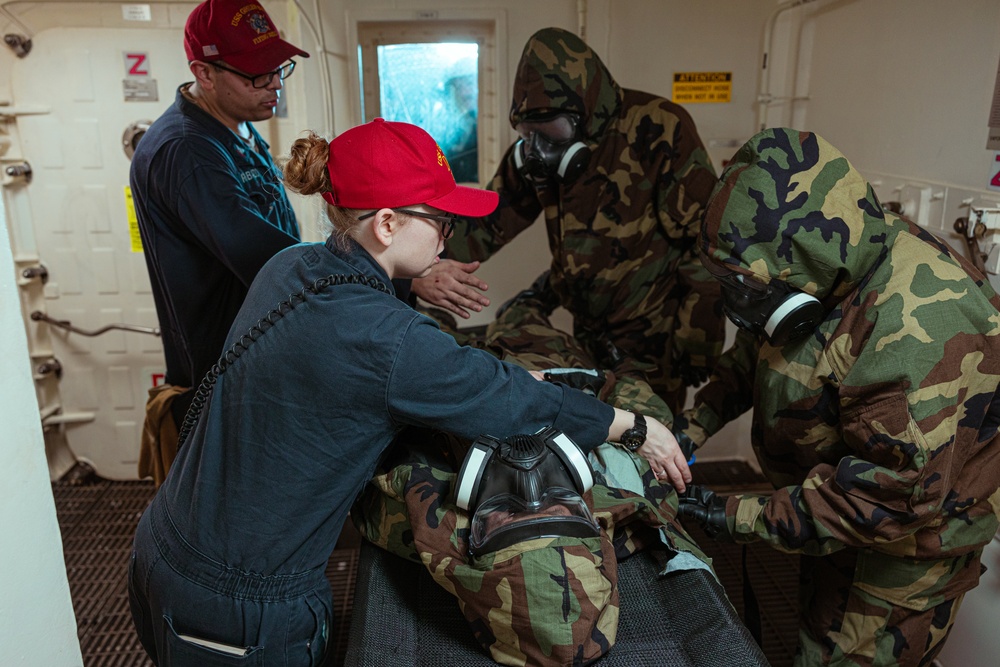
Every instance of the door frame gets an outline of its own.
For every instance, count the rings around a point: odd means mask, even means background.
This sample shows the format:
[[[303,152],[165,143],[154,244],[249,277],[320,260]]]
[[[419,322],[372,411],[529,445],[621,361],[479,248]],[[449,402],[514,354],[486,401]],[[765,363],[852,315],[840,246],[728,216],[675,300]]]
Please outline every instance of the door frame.
[[[443,9],[430,11],[405,12],[384,10],[360,10],[349,13],[347,20],[347,44],[356,44],[357,48],[348,48],[348,72],[351,127],[369,120],[362,117],[361,71],[363,49],[370,49],[372,57],[378,42],[369,38],[362,44],[362,33],[370,35],[383,31],[391,37],[384,43],[400,43],[390,35],[416,30],[419,34],[407,35],[405,42],[410,43],[443,41],[435,36],[471,38],[480,44],[479,63],[479,98],[478,121],[479,170],[480,180],[484,183],[490,179],[507,148],[515,138],[507,121],[510,93],[507,60],[507,37],[506,14],[501,10],[473,9]],[[365,97],[378,100],[378,89],[365,77]],[[373,65],[377,73],[377,57]]]

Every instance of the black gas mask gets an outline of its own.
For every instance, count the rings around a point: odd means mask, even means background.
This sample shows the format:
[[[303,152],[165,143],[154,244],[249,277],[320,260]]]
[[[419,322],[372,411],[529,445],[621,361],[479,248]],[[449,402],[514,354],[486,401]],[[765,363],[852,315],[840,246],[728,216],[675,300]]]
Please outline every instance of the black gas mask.
[[[742,275],[734,272],[721,276],[712,269],[722,285],[723,309],[728,318],[739,327],[757,336],[764,336],[773,346],[780,346],[798,340],[811,333],[825,317],[825,311],[818,299],[792,287],[783,281],[773,280],[767,284],[747,282]]]
[[[569,183],[575,180],[583,173],[591,158],[591,149],[583,142],[578,139],[578,114],[563,112],[551,112],[529,115],[515,127],[521,136],[514,148],[515,166],[522,177],[537,186],[547,185],[551,182]]]
[[[593,470],[585,455],[569,437],[553,427],[547,427],[532,435],[514,435],[502,441],[489,436],[480,436],[472,445],[465,458],[455,484],[456,504],[471,514],[469,547],[472,554],[477,555],[495,551],[523,541],[544,537],[591,537],[600,535],[599,526],[582,497],[593,485]]]

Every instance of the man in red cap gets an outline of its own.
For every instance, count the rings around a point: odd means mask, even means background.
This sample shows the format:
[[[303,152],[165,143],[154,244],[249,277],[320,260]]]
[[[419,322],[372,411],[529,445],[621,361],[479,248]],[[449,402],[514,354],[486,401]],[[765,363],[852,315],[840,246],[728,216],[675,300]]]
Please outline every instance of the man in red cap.
[[[253,0],[208,0],[194,8],[185,25],[184,44],[194,81],[179,86],[174,104],[151,126],[136,150],[131,167],[130,182],[159,322],[166,361],[166,388],[150,391],[139,476],[151,474],[160,482],[172,457],[170,449],[197,385],[218,358],[230,326],[258,270],[277,251],[300,241],[297,221],[265,142],[250,123],[272,118],[285,80],[294,70],[296,57],[309,57],[306,52],[283,40],[265,10]],[[166,453],[166,463],[155,470],[146,465],[152,452]]]

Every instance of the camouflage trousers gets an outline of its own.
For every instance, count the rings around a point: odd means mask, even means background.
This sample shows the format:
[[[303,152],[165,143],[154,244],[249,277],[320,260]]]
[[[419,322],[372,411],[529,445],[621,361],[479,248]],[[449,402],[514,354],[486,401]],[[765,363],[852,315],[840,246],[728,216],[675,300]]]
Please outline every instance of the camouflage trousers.
[[[800,579],[800,611],[799,645],[794,667],[928,667],[942,648],[959,609],[964,593],[924,610],[909,609],[872,595],[856,586],[857,551],[848,550],[822,557],[803,557]]]
[[[666,424],[673,422],[673,405],[683,405],[686,387],[678,381],[672,385],[670,393],[652,383],[649,376],[657,372],[656,365],[627,357],[616,361],[608,359],[604,350],[597,350],[595,344],[586,344],[583,340],[553,326],[541,305],[530,299],[514,299],[488,327],[485,337],[476,344],[502,359],[531,370],[542,370],[555,367],[576,368],[592,368],[612,372],[615,385],[601,398],[615,407],[641,412]]]

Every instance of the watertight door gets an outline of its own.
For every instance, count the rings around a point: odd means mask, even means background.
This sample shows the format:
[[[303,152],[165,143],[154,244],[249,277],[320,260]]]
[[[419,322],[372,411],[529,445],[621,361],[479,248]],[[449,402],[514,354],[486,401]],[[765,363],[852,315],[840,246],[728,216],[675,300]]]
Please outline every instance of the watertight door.
[[[155,120],[172,101],[176,86],[189,79],[182,44],[181,26],[173,28],[52,28],[33,35],[31,52],[16,61],[10,74],[19,150],[31,170],[30,178],[4,188],[15,256],[19,272],[37,265],[45,268],[44,284],[37,275],[21,294],[49,450],[66,442],[75,456],[92,464],[101,476],[118,479],[135,478],[147,389],[161,380],[164,367],[159,337],[115,328],[91,338],[31,317],[36,312],[89,332],[115,323],[155,329],[157,322],[144,260],[126,204],[129,162],[123,147],[123,133],[133,122]]]

